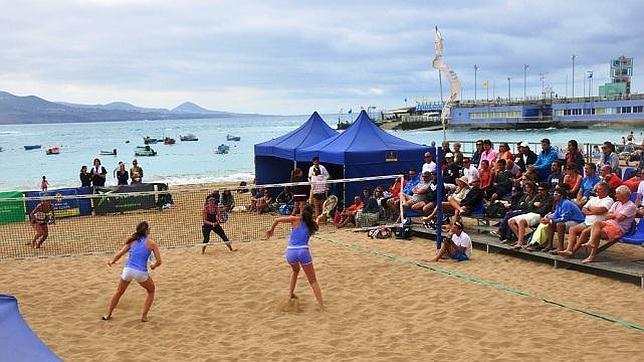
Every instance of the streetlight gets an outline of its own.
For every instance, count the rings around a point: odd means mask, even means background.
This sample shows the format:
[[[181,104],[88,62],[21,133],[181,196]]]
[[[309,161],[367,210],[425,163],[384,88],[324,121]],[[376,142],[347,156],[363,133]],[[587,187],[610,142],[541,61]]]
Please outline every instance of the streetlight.
[[[511,77],[507,77],[508,83],[508,101],[511,101]]]
[[[474,64],[474,84],[475,82],[474,91],[474,96],[475,104],[477,101],[477,72],[479,68],[480,67],[476,64]]]
[[[527,74],[527,70],[529,66],[528,64],[524,64],[523,66],[524,70],[524,90],[523,94],[524,102],[526,99],[526,84]]]
[[[589,70],[588,72],[587,70],[589,82],[588,93],[589,97],[592,97],[592,92],[593,74],[593,70]]]
[[[571,94],[571,98],[574,98],[574,94],[575,88],[574,83],[575,85],[575,75],[574,77],[575,71],[575,61],[576,55],[573,53],[571,57],[572,63],[572,85]]]

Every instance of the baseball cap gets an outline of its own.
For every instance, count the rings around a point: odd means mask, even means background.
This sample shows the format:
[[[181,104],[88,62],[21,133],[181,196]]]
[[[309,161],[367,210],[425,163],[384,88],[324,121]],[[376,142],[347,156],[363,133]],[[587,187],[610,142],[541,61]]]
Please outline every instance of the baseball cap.
[[[447,158],[451,158],[455,156],[453,154],[448,152],[445,156]]]
[[[424,157],[431,157],[431,153],[430,152],[426,152],[424,155]]]
[[[519,146],[520,147],[529,147],[529,144],[526,142],[524,141],[520,143]],[[543,139],[542,142],[544,142]]]
[[[545,143],[550,144],[550,140],[547,138],[545,138],[540,141],[541,143]]]

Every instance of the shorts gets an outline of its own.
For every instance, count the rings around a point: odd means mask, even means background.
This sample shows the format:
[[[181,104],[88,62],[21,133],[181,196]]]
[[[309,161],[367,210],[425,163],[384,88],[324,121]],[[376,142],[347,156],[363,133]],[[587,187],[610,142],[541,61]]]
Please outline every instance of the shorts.
[[[574,226],[579,224],[578,222],[574,221],[569,221],[565,222],[565,231],[567,232]]]
[[[322,201],[326,199],[326,194],[324,193],[317,193],[313,195],[314,199],[317,200]]]
[[[411,200],[416,203],[421,202],[425,202],[427,201],[427,197],[424,195],[416,194],[411,197]]]
[[[312,257],[309,248],[305,247],[306,248],[287,248],[285,255],[286,259],[289,264],[294,264],[307,265],[312,263]]]
[[[526,221],[527,225],[530,226],[534,226],[541,222],[541,215],[537,213],[527,213],[525,214],[519,215],[511,218],[510,220],[514,220],[518,223],[520,221]]]
[[[121,279],[125,281],[130,282],[133,280],[137,281],[138,283],[142,283],[149,279],[149,275],[147,271],[142,271],[127,267],[125,267],[121,275]]]
[[[624,234],[619,225],[615,223],[610,220],[609,220],[604,223],[604,228],[603,226],[602,230],[606,236],[606,239],[610,241],[620,238]]]
[[[469,260],[469,258],[465,252],[461,251],[456,251],[451,255],[450,256],[451,258],[460,262],[461,261]]]

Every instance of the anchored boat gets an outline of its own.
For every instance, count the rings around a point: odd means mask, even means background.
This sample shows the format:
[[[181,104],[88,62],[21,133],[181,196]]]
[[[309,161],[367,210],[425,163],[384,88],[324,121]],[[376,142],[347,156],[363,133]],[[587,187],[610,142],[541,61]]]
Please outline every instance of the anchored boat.
[[[102,150],[98,153],[101,155],[111,155],[116,156],[117,154],[117,149],[114,149],[111,151]]]
[[[220,144],[215,151],[215,154],[228,154],[230,149],[230,146],[224,144]]]
[[[29,150],[40,149],[41,147],[41,145],[25,145],[24,148],[25,150]]]
[[[46,154],[49,155],[55,155],[60,154],[61,148],[57,146],[53,146],[55,147],[51,147],[46,150]]]
[[[234,135],[227,134],[227,141],[240,141],[240,136],[232,136]]]
[[[137,146],[135,149],[135,153],[134,151],[135,156],[156,156],[157,152],[151,148],[152,147],[145,145],[147,146]]]
[[[167,145],[171,145],[176,143],[176,140],[172,138],[168,137],[165,137],[163,143]]]
[[[186,133],[188,134],[182,135],[180,136],[180,140],[183,141],[198,141],[198,139],[195,135],[191,133]]]
[[[147,136],[143,138],[145,144],[155,144],[160,141],[159,140],[155,138],[152,138],[148,136]]]

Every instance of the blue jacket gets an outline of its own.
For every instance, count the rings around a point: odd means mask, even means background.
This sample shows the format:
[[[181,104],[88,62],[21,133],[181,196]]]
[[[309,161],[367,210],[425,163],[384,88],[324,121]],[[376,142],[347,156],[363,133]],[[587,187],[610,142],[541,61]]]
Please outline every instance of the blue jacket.
[[[553,222],[557,223],[561,222],[574,221],[579,223],[584,222],[585,216],[576,204],[568,199],[562,199],[557,205],[554,212],[551,214],[550,218]]]
[[[543,151],[538,154],[537,159],[534,165],[535,170],[549,170],[553,162],[558,159],[558,153],[554,148],[550,147],[547,151]]]
[[[420,182],[420,178],[419,177],[415,177],[414,179],[409,180],[407,184],[403,187],[403,193],[407,194],[408,195],[412,195],[413,193],[412,191],[415,186]]]

